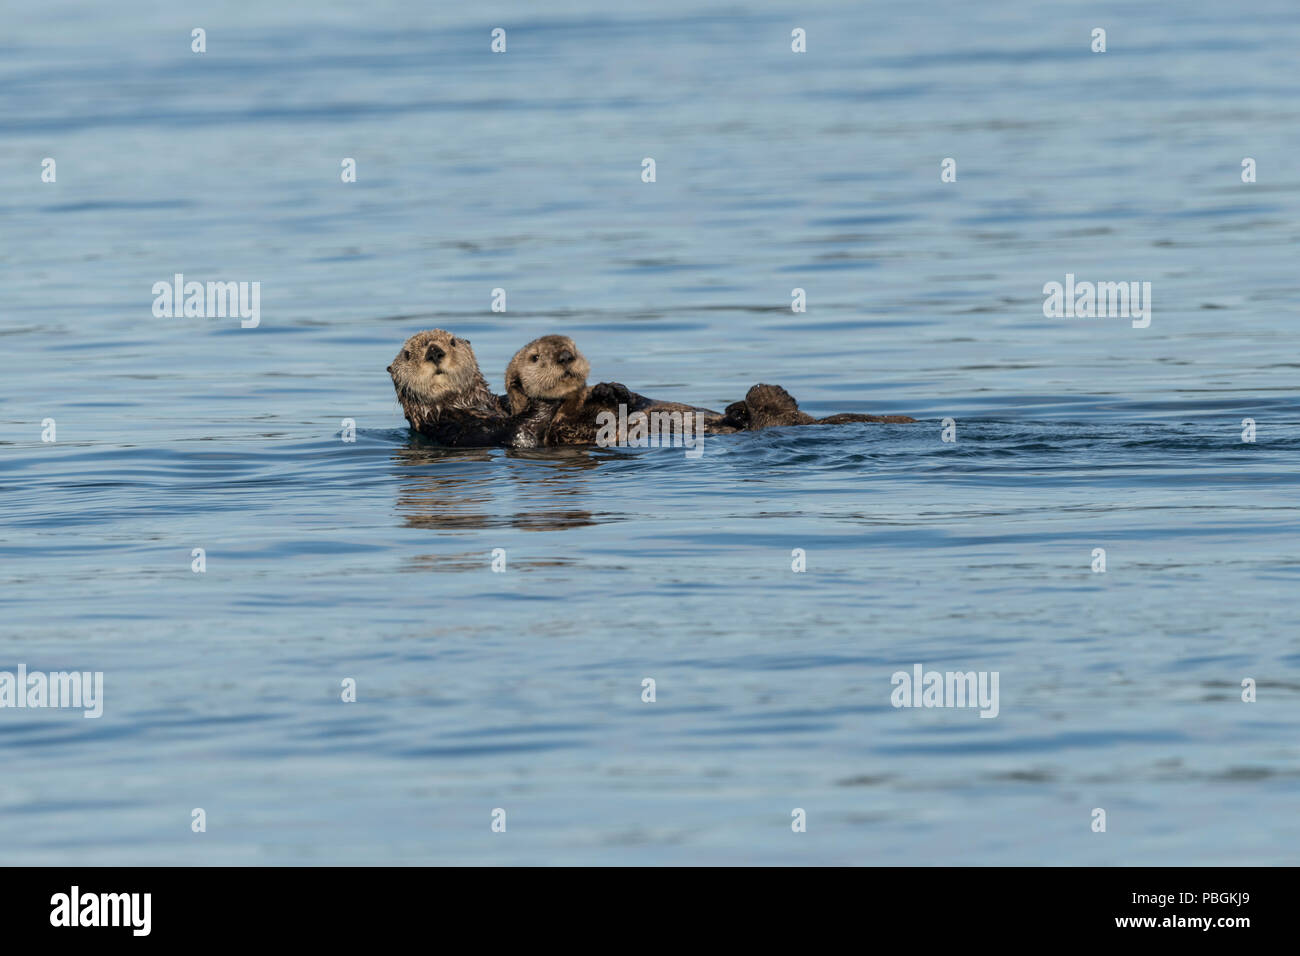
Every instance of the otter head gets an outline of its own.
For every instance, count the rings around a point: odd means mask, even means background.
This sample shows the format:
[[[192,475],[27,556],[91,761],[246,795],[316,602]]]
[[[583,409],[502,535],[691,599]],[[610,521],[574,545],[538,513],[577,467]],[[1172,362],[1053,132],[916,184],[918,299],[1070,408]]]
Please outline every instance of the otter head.
[[[399,401],[412,426],[419,428],[422,422],[437,420],[444,409],[450,407],[469,407],[492,399],[468,340],[439,329],[418,332],[407,340],[388,369]]]
[[[549,335],[537,339],[520,349],[511,360],[506,370],[506,388],[512,414],[520,414],[531,399],[548,399],[563,400],[585,393],[586,379],[590,371],[589,363],[569,337],[557,335]]]

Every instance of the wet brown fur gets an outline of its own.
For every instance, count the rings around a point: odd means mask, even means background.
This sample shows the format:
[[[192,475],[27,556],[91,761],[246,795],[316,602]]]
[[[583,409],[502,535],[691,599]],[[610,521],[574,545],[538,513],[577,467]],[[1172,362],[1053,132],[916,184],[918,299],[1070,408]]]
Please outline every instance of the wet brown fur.
[[[795,399],[781,386],[758,384],[750,389],[744,401],[727,406],[723,421],[739,429],[752,430],[781,426],[820,424],[874,423],[915,423],[915,418],[899,415],[870,415],[854,413],[842,413],[818,419],[800,410]]]
[[[722,416],[716,412],[679,403],[659,402],[633,392],[619,383],[602,383],[589,387],[585,383],[591,366],[570,337],[549,335],[535,340],[518,351],[509,364],[506,374],[507,395],[511,409],[522,407],[528,401],[554,403],[555,411],[544,440],[547,445],[595,445],[599,427],[596,419],[602,411],[618,415],[620,405],[627,405],[627,412],[692,412],[705,414],[706,431],[717,433],[710,424],[721,422]],[[720,430],[729,432],[735,430],[725,426]]]
[[[504,399],[493,394],[484,379],[469,341],[440,329],[418,332],[407,340],[388,369],[400,404],[411,428],[442,445],[470,447],[496,446],[515,447],[533,447],[541,443],[554,410],[545,403],[526,403],[517,411],[511,410]]]

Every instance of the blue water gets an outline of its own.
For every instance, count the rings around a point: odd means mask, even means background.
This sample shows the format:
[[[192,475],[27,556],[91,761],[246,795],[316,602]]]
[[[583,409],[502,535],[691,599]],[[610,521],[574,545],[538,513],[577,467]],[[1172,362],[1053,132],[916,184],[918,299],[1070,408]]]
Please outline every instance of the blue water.
[[[530,864],[1294,864],[1300,791],[1300,402],[1297,398],[1300,223],[1300,10],[1294,3],[1138,5],[1116,3],[740,4],[154,4],[5,4],[0,66],[0,669],[103,671],[105,714],[0,708],[0,863],[53,864],[525,863]],[[495,387],[514,349],[545,332],[573,335],[601,380],[720,409],[757,381],[781,382],[812,412],[910,413],[923,424],[785,429],[709,439],[698,461],[671,450],[440,451],[410,439],[384,370],[405,336],[431,326],[468,336]],[[1044,318],[1042,286],[1069,273],[1085,281],[1151,281],[1153,322]],[[1000,673],[1000,712],[891,707],[891,674],[914,667]],[[152,316],[153,283],[186,278],[261,282],[262,322]],[[207,29],[207,53],[190,53],[191,28]],[[507,53],[488,51],[495,26],[507,29]],[[357,183],[340,182],[342,158],[357,159]],[[807,30],[808,53],[790,52],[793,28]],[[1108,30],[1107,53],[1089,51],[1096,26]],[[957,182],[939,181],[943,158],[957,159]],[[1241,182],[1242,158],[1257,160],[1258,182]],[[806,289],[808,312],[790,311],[792,288]],[[493,288],[507,290],[508,312],[490,311]]]

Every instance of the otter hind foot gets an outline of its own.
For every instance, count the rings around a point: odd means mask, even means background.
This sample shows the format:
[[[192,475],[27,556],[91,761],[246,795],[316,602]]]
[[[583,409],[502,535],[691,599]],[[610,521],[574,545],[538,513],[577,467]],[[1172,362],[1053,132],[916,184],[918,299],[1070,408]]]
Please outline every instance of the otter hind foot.
[[[900,415],[872,415],[856,413],[842,413],[818,419],[800,410],[797,402],[789,392],[781,386],[760,383],[752,387],[747,393],[744,401],[733,403],[727,407],[723,420],[726,425],[743,430],[757,430],[770,427],[815,424],[882,423],[915,423],[915,419]]]
[[[808,424],[813,423],[813,418],[800,410],[796,401],[790,393],[779,385],[757,384],[747,392],[744,403],[748,411],[749,428],[754,430],[778,426]]]

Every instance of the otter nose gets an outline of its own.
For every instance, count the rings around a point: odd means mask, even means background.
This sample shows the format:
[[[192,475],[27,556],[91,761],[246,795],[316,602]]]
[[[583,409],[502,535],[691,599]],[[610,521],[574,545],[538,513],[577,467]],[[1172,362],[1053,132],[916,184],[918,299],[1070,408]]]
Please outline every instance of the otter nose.
[[[434,345],[429,347],[427,355],[428,359],[433,362],[439,362],[447,354],[441,347]]]
[[[391,375],[392,369],[391,363],[388,367],[387,365],[386,371]]]
[[[573,362],[575,357],[571,351],[564,349],[557,356],[557,362],[563,365],[567,365]]]

